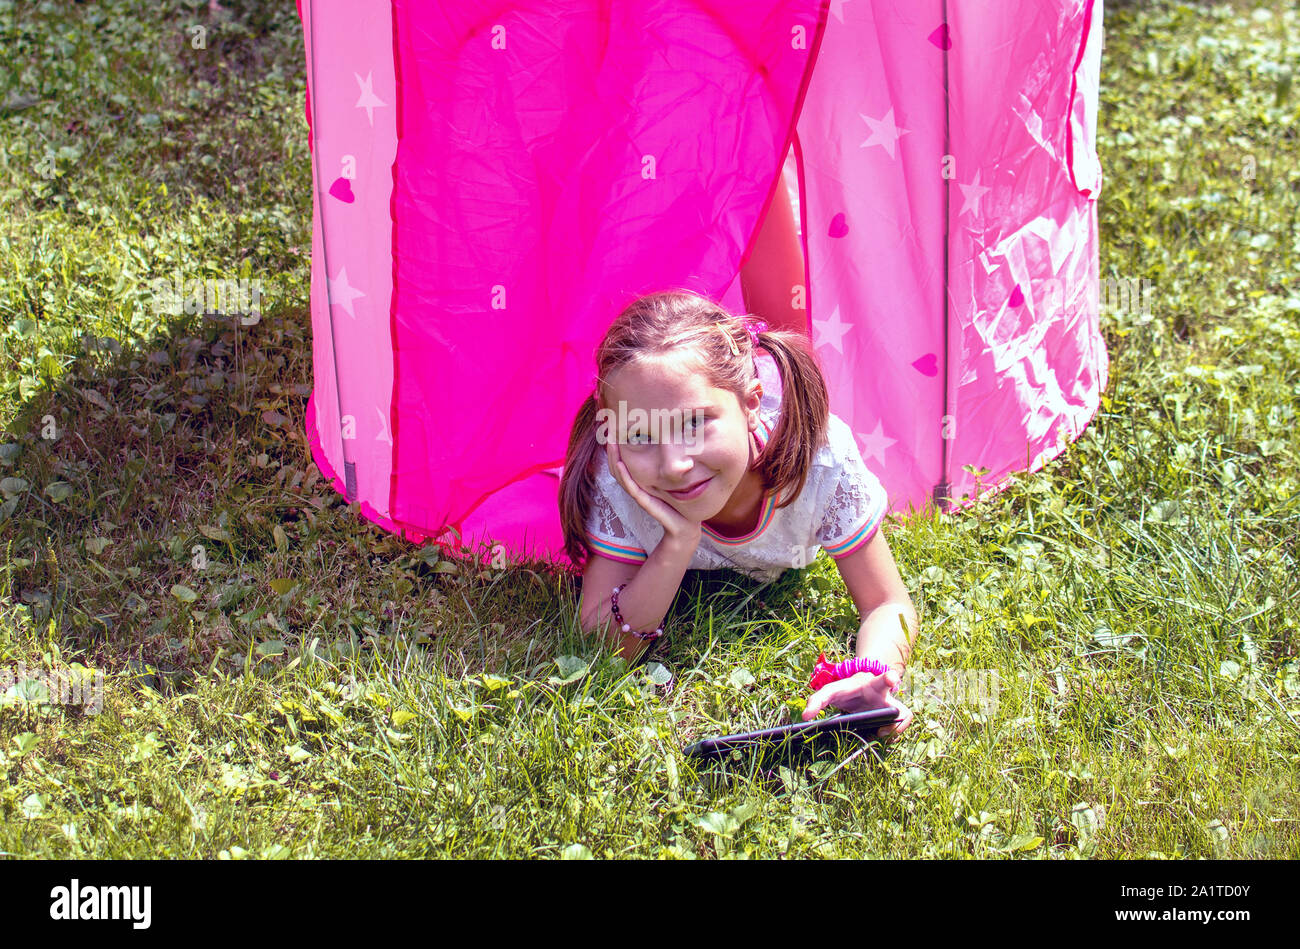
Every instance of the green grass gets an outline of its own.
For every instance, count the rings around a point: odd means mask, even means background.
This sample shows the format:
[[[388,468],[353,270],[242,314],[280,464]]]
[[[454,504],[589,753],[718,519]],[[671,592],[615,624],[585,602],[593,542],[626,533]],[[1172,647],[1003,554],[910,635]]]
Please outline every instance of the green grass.
[[[307,297],[311,210],[301,34],[292,6],[210,22],[205,3],[0,4],[0,203],[0,427],[0,667],[105,672],[103,711],[50,702],[29,684],[0,698],[0,853],[39,857],[804,856],[1091,858],[1300,856],[1299,468],[1300,342],[1300,173],[1294,161],[1300,102],[1285,70],[1300,37],[1295,6],[1167,4],[1108,6],[1099,143],[1106,179],[1100,202],[1103,274],[1153,285],[1151,313],[1104,312],[1112,380],[1098,418],[1061,458],[961,515],[920,517],[891,527],[890,540],[923,621],[913,671],[997,670],[997,707],[928,697],[902,741],[843,759],[782,768],[695,769],[680,749],[700,735],[785,721],[798,709],[818,650],[848,650],[857,622],[850,599],[827,558],[764,588],[732,573],[688,577],[657,658],[677,675],[668,693],[575,633],[575,581],[544,563],[475,571],[404,543],[359,520],[319,478],[300,426],[312,375]],[[154,317],[147,304],[150,278],[185,275],[262,278],[271,299],[259,324]],[[206,50],[193,49],[189,26],[210,23]]]

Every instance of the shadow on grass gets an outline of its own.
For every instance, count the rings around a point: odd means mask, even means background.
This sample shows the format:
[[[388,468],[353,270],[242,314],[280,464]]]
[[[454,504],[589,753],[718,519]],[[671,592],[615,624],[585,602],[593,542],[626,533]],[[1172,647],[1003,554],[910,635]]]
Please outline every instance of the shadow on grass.
[[[179,675],[219,660],[240,669],[250,653],[272,663],[315,639],[346,654],[388,636],[433,644],[459,625],[454,614],[464,605],[482,628],[512,615],[548,615],[561,606],[555,571],[546,567],[473,575],[356,517],[321,476],[309,453],[302,423],[311,380],[309,327],[305,312],[290,310],[244,328],[232,319],[180,318],[143,346],[125,349],[113,340],[83,336],[83,351],[60,380],[39,390],[10,422],[0,450],[7,567],[0,592],[25,606],[38,629],[52,623],[63,640],[112,670],[133,659]],[[480,660],[490,666],[495,649],[484,648]]]

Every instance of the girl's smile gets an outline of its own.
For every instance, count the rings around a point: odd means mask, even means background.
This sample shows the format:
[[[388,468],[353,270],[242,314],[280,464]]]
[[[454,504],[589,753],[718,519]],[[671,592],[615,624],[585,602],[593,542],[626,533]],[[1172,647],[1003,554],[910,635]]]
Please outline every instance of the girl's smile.
[[[712,520],[726,532],[742,532],[756,521],[763,494],[761,479],[751,468],[753,457],[753,433],[757,428],[762,384],[755,380],[744,404],[733,392],[711,386],[689,350],[644,358],[623,366],[606,380],[609,405],[626,405],[629,431],[617,433],[620,455],[633,480],[646,491],[661,498],[692,520]],[[685,419],[679,426],[690,431],[688,439],[678,430],[657,431],[676,427],[663,422],[668,419]]]
[[[698,497],[702,494],[708,483],[712,481],[712,477],[708,477],[700,481],[693,486],[682,491],[674,491],[670,489],[669,492],[674,498],[684,501],[692,500]]]

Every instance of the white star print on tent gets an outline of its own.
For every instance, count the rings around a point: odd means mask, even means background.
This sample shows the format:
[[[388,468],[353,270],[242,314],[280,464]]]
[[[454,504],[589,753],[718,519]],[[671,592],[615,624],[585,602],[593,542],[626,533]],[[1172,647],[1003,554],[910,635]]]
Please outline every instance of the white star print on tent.
[[[369,72],[363,81],[359,74],[353,73],[361,89],[361,93],[354,107],[366,109],[369,122],[373,128],[373,108],[378,107],[386,107],[388,104],[379,99],[372,89],[373,81],[373,72]]]

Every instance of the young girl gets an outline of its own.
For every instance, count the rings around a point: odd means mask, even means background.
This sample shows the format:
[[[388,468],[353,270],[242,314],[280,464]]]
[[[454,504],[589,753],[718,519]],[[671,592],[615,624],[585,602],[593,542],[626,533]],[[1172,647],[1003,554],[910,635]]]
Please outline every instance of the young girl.
[[[850,712],[890,706],[900,709],[900,720],[881,734],[894,737],[909,725],[913,714],[895,698],[919,622],[879,524],[887,510],[886,492],[864,465],[848,425],[830,412],[827,388],[807,338],[795,332],[766,330],[766,324],[750,325],[698,294],[673,290],[636,299],[612,324],[597,352],[597,389],[579,410],[572,429],[559,493],[566,552],[575,564],[585,564],[580,605],[581,628],[607,633],[631,662],[658,633],[686,569],[733,568],[763,582],[774,580],[787,568],[810,564],[820,547],[833,557],[861,616],[856,655],[879,660],[890,668],[883,676],[862,673],[826,686],[811,696],[802,717],[809,721],[829,704]],[[903,633],[900,613],[913,635]]]

